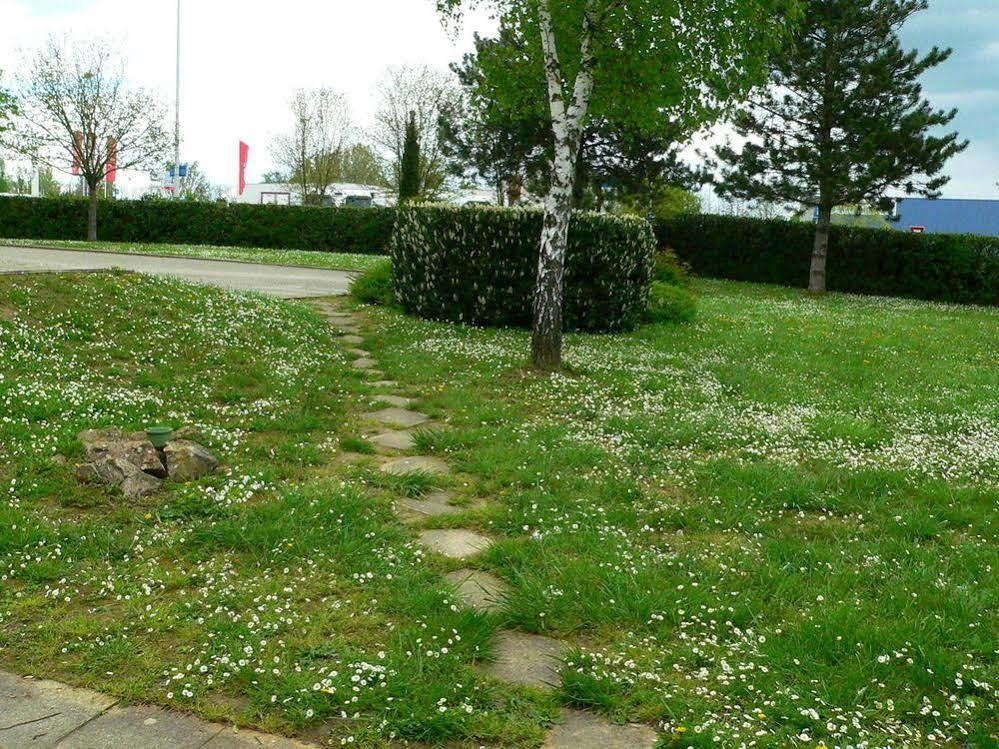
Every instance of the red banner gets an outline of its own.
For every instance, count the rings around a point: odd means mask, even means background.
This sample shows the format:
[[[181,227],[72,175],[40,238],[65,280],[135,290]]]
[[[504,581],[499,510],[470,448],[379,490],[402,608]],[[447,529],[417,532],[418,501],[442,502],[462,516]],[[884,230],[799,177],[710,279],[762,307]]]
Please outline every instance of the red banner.
[[[81,172],[83,148],[84,148],[83,139],[83,132],[74,132],[74,144],[72,150],[73,163],[72,161],[71,175],[79,176]]]
[[[248,161],[249,151],[249,145],[240,140],[239,145],[239,166],[238,189],[238,195],[243,195],[246,185],[246,169]]]
[[[118,149],[116,139],[108,137],[107,141],[108,155],[108,159],[106,176],[106,180],[109,185],[113,185],[116,181]]]

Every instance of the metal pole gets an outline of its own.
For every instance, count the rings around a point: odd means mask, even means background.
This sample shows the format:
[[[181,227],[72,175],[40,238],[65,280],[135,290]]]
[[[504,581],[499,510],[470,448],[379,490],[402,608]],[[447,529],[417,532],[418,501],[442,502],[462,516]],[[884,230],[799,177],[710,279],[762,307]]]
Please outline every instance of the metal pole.
[[[174,198],[179,197],[180,174],[180,65],[181,43],[181,0],[177,0],[176,56],[176,61],[175,122],[173,188]]]

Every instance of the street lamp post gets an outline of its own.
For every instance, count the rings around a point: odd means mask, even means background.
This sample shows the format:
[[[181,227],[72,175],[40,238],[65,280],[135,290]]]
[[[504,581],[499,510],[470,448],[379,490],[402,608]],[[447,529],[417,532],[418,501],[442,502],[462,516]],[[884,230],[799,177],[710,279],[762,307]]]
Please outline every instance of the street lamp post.
[[[175,101],[175,128],[174,141],[173,188],[174,199],[179,197],[180,177],[180,65],[181,43],[181,0],[177,0],[176,27],[176,78]]]

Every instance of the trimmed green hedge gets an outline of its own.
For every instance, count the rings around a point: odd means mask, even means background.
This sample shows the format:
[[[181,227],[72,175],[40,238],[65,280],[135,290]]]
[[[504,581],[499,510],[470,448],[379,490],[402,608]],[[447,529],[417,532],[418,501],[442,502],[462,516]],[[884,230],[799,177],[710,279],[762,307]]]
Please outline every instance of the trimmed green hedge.
[[[391,247],[397,297],[406,311],[426,318],[488,326],[530,327],[543,216],[540,210],[508,209],[483,207],[463,208],[440,205],[411,205],[399,209]],[[647,306],[655,253],[655,240],[650,226],[645,220],[578,212],[571,220],[565,284],[565,327],[570,330],[607,331],[625,329],[637,324]]]
[[[394,208],[332,208],[242,205],[158,200],[136,201],[113,200],[99,202],[98,236],[101,241],[233,246],[375,254],[386,253],[394,219]],[[53,198],[1,197],[0,202],[0,237],[47,240],[82,240],[86,238],[87,203],[79,198]]]
[[[831,231],[828,264],[828,288],[833,291],[988,305],[999,305],[999,239],[967,235],[915,234],[896,231],[833,226]],[[657,222],[656,231],[660,247],[672,248],[698,275],[806,288],[815,226],[804,222],[701,215],[684,215]]]

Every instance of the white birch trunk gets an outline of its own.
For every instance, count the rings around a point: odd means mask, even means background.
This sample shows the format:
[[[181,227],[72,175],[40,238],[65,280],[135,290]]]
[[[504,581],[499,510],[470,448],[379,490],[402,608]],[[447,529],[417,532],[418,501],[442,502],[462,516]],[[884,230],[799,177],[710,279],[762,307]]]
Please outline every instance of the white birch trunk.
[[[594,30],[594,0],[588,4],[581,43],[581,67],[576,79],[571,103],[566,108],[564,82],[556,42],[549,0],[539,0],[539,18],[553,128],[554,156],[551,171],[551,186],[545,200],[545,212],[540,247],[532,337],[532,357],[535,366],[549,371],[561,367],[562,351],[565,264],[576,174],[576,164],[582,131],[593,89],[592,39]]]

